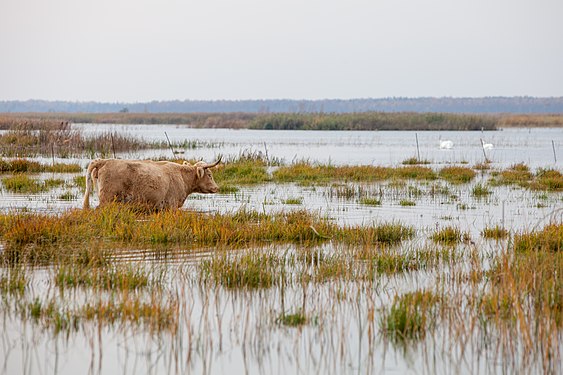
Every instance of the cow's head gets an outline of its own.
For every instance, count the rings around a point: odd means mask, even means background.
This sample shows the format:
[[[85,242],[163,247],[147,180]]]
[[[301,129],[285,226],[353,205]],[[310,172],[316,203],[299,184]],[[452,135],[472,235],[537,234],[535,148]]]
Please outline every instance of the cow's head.
[[[208,164],[202,161],[198,162],[194,165],[196,174],[195,181],[194,192],[201,193],[216,193],[220,190],[218,186],[214,180],[210,168],[211,168],[219,164],[221,160],[220,156],[216,163]],[[184,164],[190,164],[185,162]]]

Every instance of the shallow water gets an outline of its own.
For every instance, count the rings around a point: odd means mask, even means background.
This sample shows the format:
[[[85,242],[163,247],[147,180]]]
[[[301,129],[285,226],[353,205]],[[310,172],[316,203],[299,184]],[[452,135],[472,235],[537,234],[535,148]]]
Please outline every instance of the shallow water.
[[[552,142],[559,153],[563,142],[563,128],[504,129],[500,131],[349,131],[310,131],[230,129],[197,129],[186,126],[170,125],[131,125],[75,124],[75,128],[92,135],[109,131],[121,132],[150,141],[166,141],[165,131],[172,142],[198,141],[215,147],[180,150],[188,158],[211,160],[219,154],[226,156],[236,156],[245,151],[262,152],[272,158],[283,160],[288,163],[297,160],[307,160],[324,164],[329,163],[340,165],[372,164],[379,165],[397,165],[409,157],[417,157],[416,137],[418,137],[420,158],[429,160],[433,163],[457,163],[466,162],[472,164],[482,162],[484,157],[481,141],[492,144],[494,149],[486,150],[486,156],[496,165],[504,167],[517,163],[523,162],[533,168],[555,165]],[[133,154],[137,157],[146,157],[171,156],[171,150],[164,149]],[[452,140],[453,149],[440,149],[440,140]],[[559,155],[559,160],[563,159],[563,155]]]
[[[378,329],[381,309],[389,305],[396,294],[436,286],[438,276],[461,275],[471,267],[469,263],[444,265],[437,270],[424,270],[380,277],[369,282],[332,281],[318,284],[280,286],[262,290],[233,290],[202,284],[197,277],[197,264],[217,254],[217,249],[173,249],[169,252],[151,248],[116,252],[114,261],[165,272],[167,280],[163,298],[177,298],[180,303],[178,332],[156,334],[141,326],[82,323],[77,331],[54,335],[51,329],[43,329],[31,319],[24,319],[13,312],[10,304],[2,301],[1,374],[140,373],[303,373],[486,373],[527,372],[541,370],[541,363],[525,367],[521,362],[518,340],[512,352],[506,354],[488,345],[482,330],[466,331],[463,345],[453,337],[447,326],[441,325],[423,340],[406,346],[392,344]],[[358,184],[342,182],[334,185],[302,186],[295,184],[268,184],[242,188],[234,194],[191,195],[182,208],[204,212],[233,212],[243,208],[267,213],[305,208],[344,225],[397,222],[416,228],[416,238],[401,244],[399,252],[425,247],[432,232],[441,227],[454,226],[469,234],[474,244],[460,246],[466,253],[476,248],[485,268],[494,255],[506,248],[506,241],[485,241],[479,234],[484,228],[499,225],[514,233],[524,230],[540,229],[548,222],[563,222],[562,193],[541,193],[515,187],[491,187],[492,195],[479,199],[470,194],[472,186],[489,178],[485,173],[470,184],[454,185],[442,181],[426,182],[407,181],[405,185],[394,185],[389,182]],[[165,140],[164,130],[173,142],[197,140],[210,147],[183,150],[186,158],[213,160],[219,155],[236,156],[244,152],[267,152],[269,158],[349,165],[362,164],[397,165],[407,158],[416,156],[415,132],[334,132],[201,129],[177,126],[113,125],[75,125],[88,133],[119,131],[151,140]],[[495,146],[486,153],[496,169],[523,162],[534,168],[560,168],[554,161],[551,140],[559,148],[563,142],[562,129],[507,129],[499,132],[418,132],[420,156],[433,162],[432,167],[441,168],[444,163],[479,163],[484,159],[480,139]],[[81,206],[82,190],[70,185],[37,195],[12,194],[0,189],[0,211],[27,210],[54,213]],[[61,292],[53,283],[54,268],[31,270],[32,279],[26,289],[26,299],[57,300],[64,306],[110,297],[108,293],[83,290]],[[293,312],[304,307],[314,321],[304,326],[295,328],[280,325],[278,319],[282,312]],[[359,195],[341,198],[336,190],[343,185],[381,200],[381,205],[373,207],[360,204]],[[124,158],[172,155],[168,149],[118,155]],[[278,245],[259,250],[290,254],[298,249],[292,245]],[[313,251],[331,253],[346,250],[330,242]],[[77,174],[37,174],[40,179],[55,177],[71,181]],[[453,150],[439,150],[439,139],[454,141]],[[68,190],[77,198],[66,201],[58,197]],[[88,158],[58,160],[88,165]],[[301,204],[291,205],[283,203],[288,198],[302,199]],[[413,200],[416,206],[402,207],[401,199]],[[468,288],[452,280],[451,288]],[[442,193],[431,193],[433,184],[441,188]],[[91,205],[98,204],[95,195]]]

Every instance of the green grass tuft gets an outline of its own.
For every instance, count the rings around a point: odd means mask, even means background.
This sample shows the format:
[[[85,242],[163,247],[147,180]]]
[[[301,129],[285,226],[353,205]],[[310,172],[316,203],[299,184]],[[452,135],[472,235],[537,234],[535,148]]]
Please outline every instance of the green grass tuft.
[[[381,329],[392,337],[395,341],[400,341],[424,338],[428,329],[433,322],[434,311],[433,311],[438,299],[432,292],[426,291],[419,291],[411,293],[407,293],[399,297],[397,296],[393,302],[389,310],[384,313],[381,322]]]
[[[503,239],[507,237],[508,237],[508,230],[505,229],[497,225],[498,226],[483,229],[481,233],[482,237],[488,239],[497,239],[495,240]]]
[[[381,204],[381,200],[376,198],[368,197],[362,197],[359,202],[361,205],[372,206],[380,206]]]
[[[416,202],[409,200],[405,199],[401,199],[399,203],[401,206],[406,207],[411,206],[415,206],[416,204]]]
[[[446,245],[455,245],[462,241],[462,234],[459,228],[448,226],[434,233],[431,238],[434,242]]]

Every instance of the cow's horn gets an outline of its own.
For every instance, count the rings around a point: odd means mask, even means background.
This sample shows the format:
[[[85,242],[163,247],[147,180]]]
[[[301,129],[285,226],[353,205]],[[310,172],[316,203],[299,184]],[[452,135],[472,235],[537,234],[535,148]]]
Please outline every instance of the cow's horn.
[[[219,156],[218,160],[212,164],[207,164],[204,166],[202,167],[205,169],[214,167],[220,163],[222,158],[223,157]]]

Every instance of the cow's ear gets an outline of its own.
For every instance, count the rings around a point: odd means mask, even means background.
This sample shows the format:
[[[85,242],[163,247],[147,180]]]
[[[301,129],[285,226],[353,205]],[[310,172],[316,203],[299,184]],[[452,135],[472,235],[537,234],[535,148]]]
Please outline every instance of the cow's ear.
[[[203,178],[205,174],[205,172],[204,168],[200,167],[198,167],[197,170],[197,177],[199,178]]]

